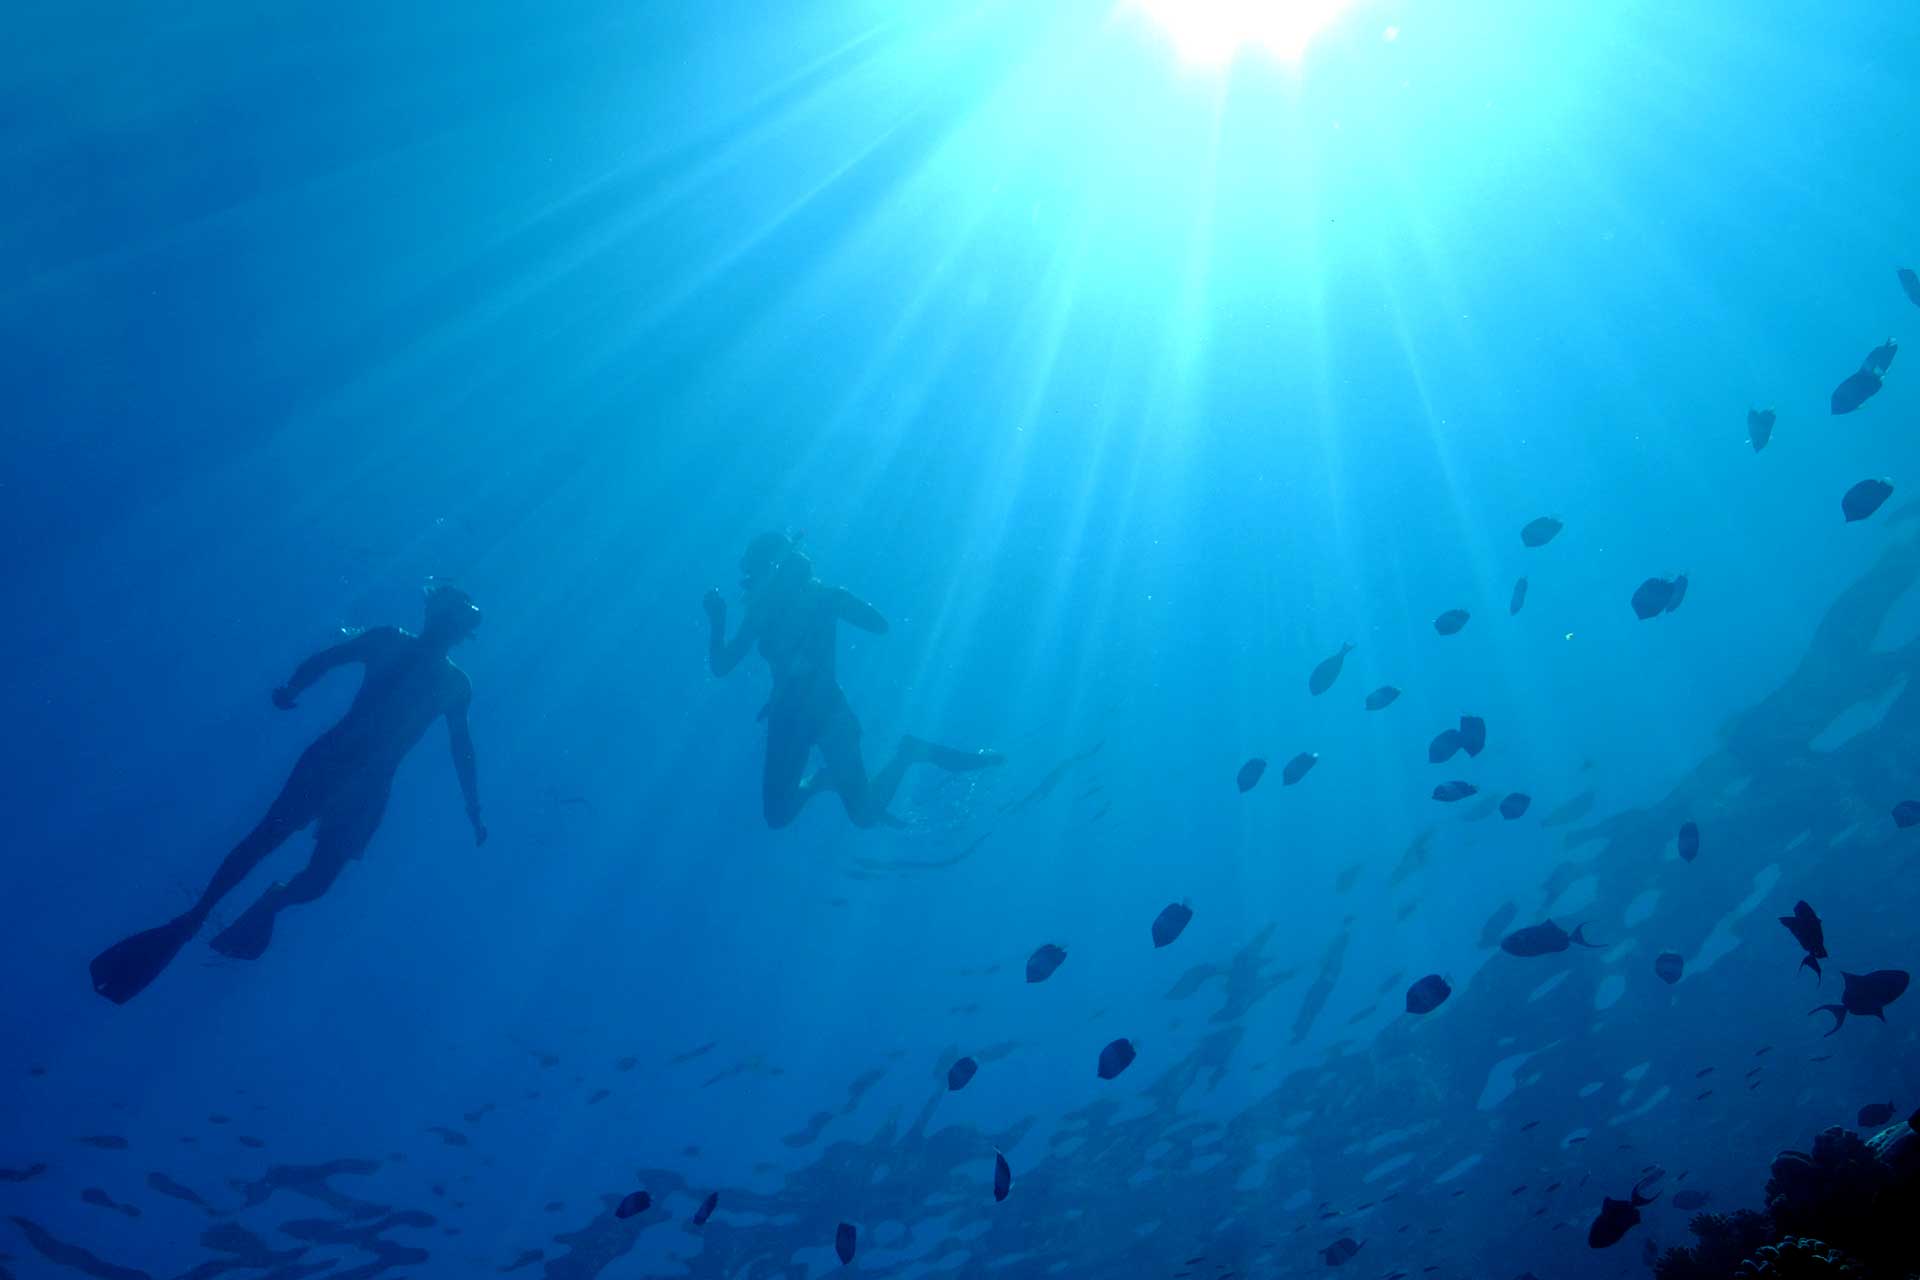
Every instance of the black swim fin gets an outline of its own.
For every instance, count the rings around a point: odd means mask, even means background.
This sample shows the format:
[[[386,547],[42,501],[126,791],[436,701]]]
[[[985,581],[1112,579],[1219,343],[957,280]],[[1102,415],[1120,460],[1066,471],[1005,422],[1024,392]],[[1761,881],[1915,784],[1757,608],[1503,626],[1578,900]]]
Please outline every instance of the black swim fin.
[[[133,935],[100,953],[90,964],[90,974],[95,992],[116,1004],[124,1004],[147,987],[172,960],[197,930],[197,923],[183,916],[158,927]]]

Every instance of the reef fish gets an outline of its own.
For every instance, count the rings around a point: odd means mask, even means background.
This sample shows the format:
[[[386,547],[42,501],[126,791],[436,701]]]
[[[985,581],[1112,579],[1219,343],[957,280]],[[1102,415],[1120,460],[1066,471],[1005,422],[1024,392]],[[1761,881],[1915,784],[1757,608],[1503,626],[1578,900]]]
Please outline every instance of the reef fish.
[[[717,1191],[709,1194],[696,1209],[691,1219],[692,1226],[702,1226],[709,1220],[717,1207],[719,1195]]]
[[[1900,268],[1897,273],[1897,277],[1906,295],[1915,305],[1920,306],[1920,277],[1910,268]]]
[[[849,1264],[855,1256],[857,1239],[856,1228],[851,1224],[843,1222],[836,1227],[835,1244],[835,1252],[843,1266]]]
[[[1884,1022],[1884,1008],[1905,992],[1911,976],[1903,970],[1877,970],[1864,975],[1842,972],[1844,986],[1841,1003],[1817,1006],[1808,1013],[1829,1012],[1835,1017],[1834,1026],[1826,1035],[1833,1035],[1843,1025],[1848,1014],[1877,1017]]]
[[[1866,519],[1874,514],[1883,504],[1893,491],[1893,485],[1884,479],[1870,478],[1861,481],[1849,488],[1843,496],[1841,503],[1844,522],[1851,523]]]
[[[1353,650],[1354,646],[1351,642],[1343,644],[1337,653],[1321,661],[1310,674],[1308,685],[1311,696],[1317,696],[1325,692],[1334,684],[1341,672],[1346,654]]]
[[[1520,534],[1523,545],[1532,548],[1544,546],[1555,538],[1564,526],[1563,521],[1551,516],[1542,516],[1530,521],[1522,527]]]
[[[1510,596],[1509,609],[1510,615],[1517,615],[1525,605],[1528,589],[1528,579],[1523,576],[1516,580]]]
[[[615,1210],[616,1219],[627,1219],[647,1210],[652,1203],[650,1194],[643,1189],[629,1194],[620,1201]]]
[[[947,1083],[949,1091],[960,1091],[970,1082],[977,1072],[979,1063],[971,1057],[960,1057],[950,1068],[947,1074]]]
[[[1684,969],[1684,958],[1678,953],[1666,952],[1657,956],[1654,962],[1654,970],[1657,976],[1670,985],[1678,982],[1683,975]]]
[[[1677,839],[1678,854],[1683,861],[1691,862],[1698,856],[1700,844],[1700,836],[1698,827],[1693,821],[1688,821],[1683,823],[1679,829]]]
[[[1523,816],[1528,810],[1531,804],[1531,797],[1523,793],[1516,792],[1508,795],[1500,801],[1499,810],[1502,817],[1507,820],[1515,820]]]
[[[1451,636],[1461,631],[1470,619],[1470,613],[1463,609],[1451,609],[1440,614],[1434,621],[1434,629],[1442,636]]]
[[[1460,744],[1470,757],[1477,757],[1485,748],[1487,732],[1486,724],[1483,718],[1471,715],[1461,715],[1458,730]]]
[[[1129,1067],[1136,1057],[1135,1047],[1128,1039],[1121,1038],[1113,1041],[1102,1049],[1097,1062],[1097,1074],[1100,1079],[1107,1080],[1115,1078]]]
[[[1550,919],[1541,923],[1514,931],[1500,941],[1501,949],[1512,955],[1528,958],[1567,951],[1573,943],[1592,949],[1604,949],[1604,944],[1591,943],[1583,934],[1584,925],[1577,925],[1570,934]]]
[[[1462,749],[1464,745],[1458,730],[1450,728],[1441,732],[1432,739],[1427,750],[1427,757],[1430,763],[1438,764],[1443,763],[1450,759]]]
[[[1057,970],[1067,957],[1066,950],[1054,944],[1048,942],[1036,949],[1029,958],[1026,965],[1026,982],[1031,983],[1044,982]]]
[[[1364,701],[1364,706],[1367,711],[1375,711],[1383,709],[1389,705],[1399,697],[1401,692],[1398,688],[1388,685],[1383,685],[1368,694]]]
[[[1320,1250],[1321,1255],[1329,1267],[1338,1267],[1353,1258],[1363,1246],[1349,1237],[1341,1237],[1332,1244]]]
[[[1442,976],[1430,974],[1411,984],[1406,993],[1406,1011],[1415,1014],[1426,1014],[1437,1008],[1449,998],[1452,989]]]
[[[1154,920],[1151,927],[1151,937],[1155,948],[1165,947],[1179,938],[1192,919],[1194,913],[1186,903],[1173,903],[1164,908]]]
[[[1282,770],[1282,781],[1284,786],[1291,786],[1296,784],[1314,768],[1319,758],[1316,752],[1302,752],[1289,760]]]
[[[1864,1106],[1857,1112],[1857,1124],[1863,1127],[1876,1127],[1888,1123],[1895,1113],[1895,1104],[1890,1101],[1883,1103],[1875,1103]]]
[[[1004,1201],[1010,1193],[1012,1178],[1010,1166],[1003,1154],[996,1149],[995,1154],[995,1167],[993,1179],[993,1195],[996,1202]]]
[[[1589,1229],[1588,1242],[1590,1247],[1596,1249],[1609,1247],[1621,1240],[1630,1229],[1641,1221],[1640,1208],[1653,1203],[1657,1196],[1649,1197],[1642,1194],[1649,1180],[1643,1179],[1641,1183],[1636,1184],[1626,1201],[1604,1196],[1601,1211]]]
[[[1478,788],[1472,784],[1461,780],[1454,780],[1439,784],[1433,789],[1432,799],[1444,803],[1453,803],[1471,796],[1477,793]]]
[[[1904,800],[1893,806],[1892,815],[1897,827],[1905,829],[1920,823],[1920,801]]]
[[[1822,922],[1807,902],[1797,901],[1792,915],[1779,917],[1779,922],[1786,927],[1805,952],[1799,966],[1812,969],[1818,980],[1821,976],[1819,960],[1827,958]]]
[[[1754,452],[1758,452],[1765,448],[1769,441],[1776,421],[1775,410],[1766,410],[1750,410],[1747,416],[1747,422],[1749,433],[1749,442]]]
[[[1633,593],[1630,603],[1635,615],[1641,620],[1648,620],[1672,609],[1674,595],[1677,588],[1677,580],[1654,577],[1644,581]]]
[[[1236,785],[1241,793],[1248,792],[1259,782],[1267,767],[1264,759],[1250,758],[1241,767],[1236,776]]]

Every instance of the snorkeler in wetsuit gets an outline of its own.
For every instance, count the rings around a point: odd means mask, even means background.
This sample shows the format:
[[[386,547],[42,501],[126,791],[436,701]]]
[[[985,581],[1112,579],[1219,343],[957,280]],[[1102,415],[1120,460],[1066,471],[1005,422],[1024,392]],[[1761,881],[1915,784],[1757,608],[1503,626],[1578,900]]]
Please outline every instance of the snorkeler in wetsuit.
[[[955,772],[1000,765],[1005,758],[993,750],[963,751],[904,736],[893,758],[873,777],[867,774],[860,746],[861,728],[835,678],[836,625],[842,621],[874,634],[885,634],[888,622],[876,609],[842,588],[826,586],[813,576],[811,562],[787,535],[766,532],[752,541],[741,561],[747,613],[730,642],[726,637],[727,603],[718,588],[708,591],[703,602],[710,622],[709,664],[716,677],[729,674],[756,644],[771,669],[774,689],[761,715],[767,727],[762,810],[770,828],[791,824],[808,800],[823,790],[837,791],[849,817],[857,826],[901,825],[887,810],[909,767],[924,762]],[[814,747],[821,751],[825,767],[808,777],[805,770]]]
[[[472,689],[467,675],[451,662],[448,652],[477,628],[482,614],[464,591],[438,584],[426,591],[424,627],[418,637],[392,626],[368,629],[307,659],[271,697],[275,707],[292,711],[300,693],[336,667],[356,662],[365,666],[363,681],[347,714],[306,750],[264,818],[226,857],[197,903],[174,920],[126,939],[98,955],[89,967],[96,992],[121,1005],[143,990],[202,927],[217,903],[290,835],[312,822],[316,839],[308,866],[290,881],[276,884],[211,942],[215,950],[233,958],[256,959],[269,947],[275,915],[286,906],[312,902],[323,895],[349,861],[359,858],[380,824],[395,769],[436,718],[447,720],[454,764],[477,846],[487,840],[477,796],[474,754],[467,718]]]

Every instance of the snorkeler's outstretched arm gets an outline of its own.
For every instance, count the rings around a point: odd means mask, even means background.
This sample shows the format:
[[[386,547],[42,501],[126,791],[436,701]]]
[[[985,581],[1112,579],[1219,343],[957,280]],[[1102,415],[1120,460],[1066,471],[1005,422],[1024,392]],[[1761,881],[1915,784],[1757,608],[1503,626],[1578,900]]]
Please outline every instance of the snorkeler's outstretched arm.
[[[890,629],[886,618],[872,605],[858,598],[844,588],[828,588],[836,617],[852,626],[876,634],[884,634]]]
[[[388,644],[394,634],[391,628],[369,629],[311,656],[299,665],[286,684],[275,689],[272,694],[274,704],[285,711],[297,705],[298,696],[332,669],[354,662],[367,662],[381,648]]]
[[[717,677],[725,677],[749,654],[753,643],[752,610],[729,643],[725,636],[727,607],[724,595],[716,588],[708,590],[702,602],[710,622],[709,653],[710,670]]]
[[[481,809],[478,797],[475,754],[467,716],[471,690],[465,692],[446,713],[453,762],[465,803],[466,813],[472,826],[476,846],[485,844],[488,832],[481,820]]]

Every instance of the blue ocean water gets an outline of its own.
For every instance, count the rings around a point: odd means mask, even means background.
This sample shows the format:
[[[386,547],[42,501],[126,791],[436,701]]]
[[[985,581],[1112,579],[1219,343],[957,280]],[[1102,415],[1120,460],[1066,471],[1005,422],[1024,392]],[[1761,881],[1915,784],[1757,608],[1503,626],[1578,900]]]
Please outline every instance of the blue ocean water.
[[[267,5],[135,10],[80,1],[16,12],[0,69],[7,167],[0,316],[5,868],[0,884],[0,1255],[11,1275],[467,1276],[830,1275],[838,1224],[857,1228],[856,1271],[893,1276],[1323,1274],[1338,1239],[1361,1244],[1340,1275],[1621,1276],[1688,1235],[1676,1188],[1758,1208],[1771,1159],[1875,1101],[1920,1104],[1911,1001],[1823,1036],[1842,972],[1914,967],[1912,851],[1890,810],[1913,796],[1920,607],[1912,353],[1857,413],[1830,413],[1832,388],[1919,316],[1894,271],[1920,265],[1912,144],[1920,18],[1893,6],[1350,4],[1297,57],[1193,62],[1151,16],[1109,3]],[[283,713],[267,695],[344,627],[417,626],[424,580],[471,591],[487,621],[453,657],[469,675],[487,844],[475,848],[439,729],[400,768],[379,834],[321,902],[288,910],[262,959],[225,960],[199,940],[125,1006],[89,989],[94,954],[185,909],[354,691],[338,671]],[[839,674],[875,768],[904,732],[1006,753],[997,770],[909,773],[889,829],[857,830],[829,797],[779,831],[760,812],[766,663],[711,677],[701,594],[721,586],[739,617],[741,549],[764,529],[798,530],[816,573],[885,614],[886,635],[840,629]],[[1667,1193],[1617,1247],[1589,1249],[1587,1226],[1656,1165]],[[1496,949],[1504,932],[1551,918],[1603,945],[1530,959]],[[1776,919],[1808,900],[1833,955],[1818,985]],[[304,864],[299,834],[219,908],[217,926]],[[1485,753],[1429,764],[1425,746],[1467,713],[1488,724]],[[1684,573],[1684,606],[1643,622],[1628,605],[1641,581]],[[1895,485],[1881,512],[1847,524],[1840,495],[1874,475]],[[1453,993],[1433,1014],[1404,1013],[1406,987],[1435,972]],[[1195,918],[1163,949],[1149,925],[1173,901]],[[1041,943],[1068,952],[1046,983],[1022,980]],[[1314,697],[1308,673],[1350,642],[1338,681]],[[1139,1056],[1111,1081],[1094,1064],[1121,1037]],[[1779,414],[1764,451],[1749,445],[1748,410]],[[1518,530],[1544,514],[1566,527],[1537,549]],[[996,1148],[1014,1175],[1004,1204],[991,1197]]]

